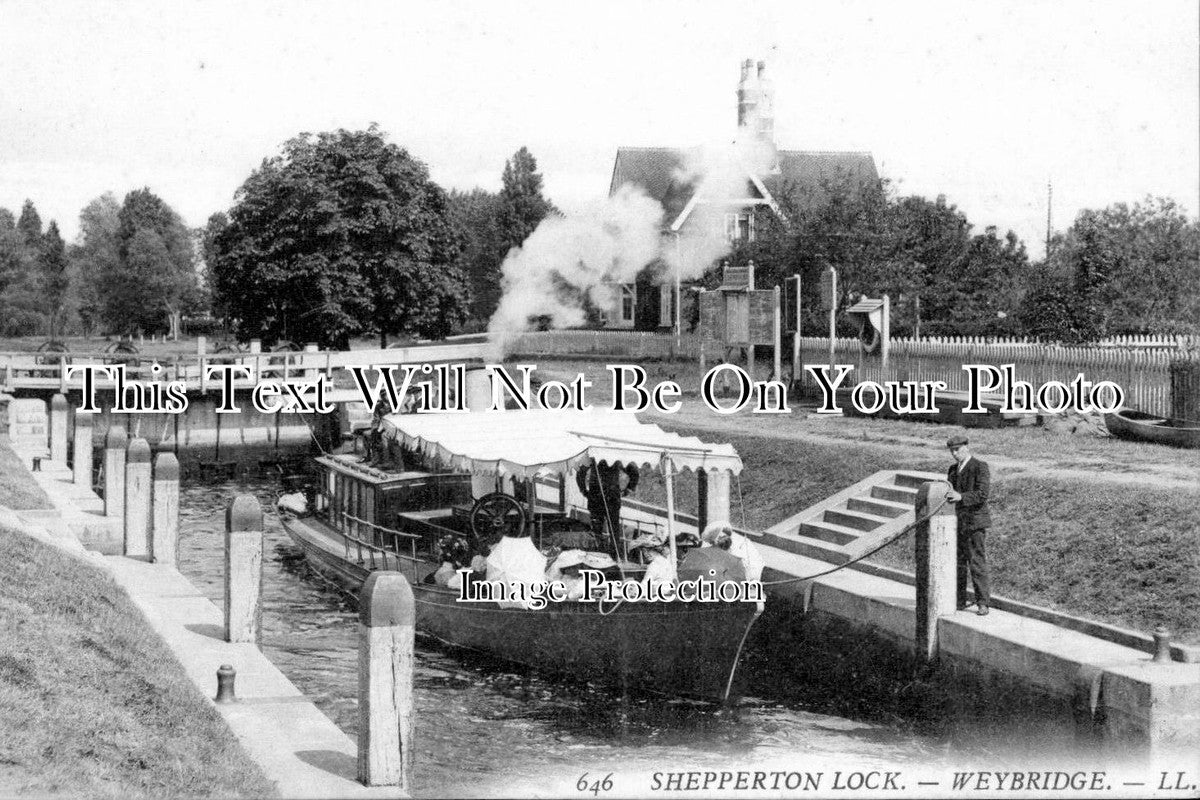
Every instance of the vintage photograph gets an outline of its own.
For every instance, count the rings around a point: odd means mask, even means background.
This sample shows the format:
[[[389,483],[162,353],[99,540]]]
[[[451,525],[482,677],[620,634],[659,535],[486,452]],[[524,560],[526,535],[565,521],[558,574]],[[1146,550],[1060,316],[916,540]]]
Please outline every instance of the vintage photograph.
[[[864,798],[1192,798],[1200,795],[1200,10],[1195,2],[710,2],[182,2],[0,1],[0,798]]]

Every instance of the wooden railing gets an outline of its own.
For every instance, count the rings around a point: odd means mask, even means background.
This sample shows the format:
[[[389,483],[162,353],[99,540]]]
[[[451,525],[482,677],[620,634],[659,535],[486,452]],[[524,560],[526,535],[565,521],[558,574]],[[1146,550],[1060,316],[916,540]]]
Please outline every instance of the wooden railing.
[[[227,365],[245,367],[233,374],[233,385],[238,388],[252,387],[264,381],[311,380],[321,373],[333,380],[348,365],[378,365],[464,363],[489,357],[493,352],[491,344],[471,341],[463,343],[432,343],[400,348],[367,350],[189,354],[157,359],[145,355],[98,352],[63,353],[0,352],[0,388],[10,391],[18,388],[64,391],[83,387],[83,373],[77,370],[68,378],[68,368],[89,365],[115,367],[123,365],[126,379],[141,381],[182,381],[188,391],[218,391],[221,387],[221,375],[209,376],[211,368]],[[97,372],[96,386],[107,390],[115,386],[115,379]]]

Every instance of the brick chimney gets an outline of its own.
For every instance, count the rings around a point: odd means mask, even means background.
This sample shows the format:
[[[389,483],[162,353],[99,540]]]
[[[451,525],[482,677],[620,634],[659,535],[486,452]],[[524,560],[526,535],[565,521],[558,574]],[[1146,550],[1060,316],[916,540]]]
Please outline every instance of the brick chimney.
[[[742,62],[741,69],[741,75],[737,90],[738,104],[738,121],[739,135],[746,131],[751,131],[755,130],[760,95],[756,70],[753,59],[747,59]]]
[[[772,83],[767,75],[765,62],[746,59],[741,63],[741,75],[737,90],[738,102],[738,141],[750,149],[754,162],[753,166],[760,174],[777,172],[779,168],[777,149],[774,140],[774,95]]]

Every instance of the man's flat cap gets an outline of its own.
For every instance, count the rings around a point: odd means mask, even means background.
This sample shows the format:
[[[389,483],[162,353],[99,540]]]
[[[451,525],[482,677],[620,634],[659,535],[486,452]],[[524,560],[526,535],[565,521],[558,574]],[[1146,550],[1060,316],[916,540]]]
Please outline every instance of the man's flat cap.
[[[954,448],[969,445],[968,437],[963,434],[956,434],[948,438],[946,444],[948,448]]]

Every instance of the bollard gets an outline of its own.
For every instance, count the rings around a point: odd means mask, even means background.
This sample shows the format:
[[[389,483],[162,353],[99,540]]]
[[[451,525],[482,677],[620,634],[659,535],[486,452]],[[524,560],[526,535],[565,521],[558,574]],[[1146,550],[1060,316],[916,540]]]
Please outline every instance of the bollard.
[[[217,672],[218,688],[216,697],[214,699],[217,704],[224,704],[236,702],[235,685],[236,671],[232,665],[224,664],[219,667]]]
[[[1172,657],[1170,647],[1170,631],[1163,625],[1159,625],[1154,630],[1153,635],[1155,646],[1155,653],[1151,663],[1162,664],[1168,664],[1172,662]]]
[[[178,461],[174,454],[169,452],[161,452],[155,457],[153,473],[153,506],[150,542],[150,556],[155,563],[172,564],[176,563],[176,554],[179,526],[179,468]]]
[[[125,470],[124,553],[127,557],[145,557],[150,555],[149,543],[152,509],[151,451],[148,443],[144,438],[136,437],[129,442],[126,454]]]
[[[358,779],[367,786],[394,785],[408,792],[413,759],[414,737],[413,690],[415,605],[410,585],[401,573],[393,571],[375,571],[369,576],[360,594],[359,652]]]
[[[69,405],[64,395],[60,393],[55,393],[50,401],[49,426],[49,447],[51,460],[66,467],[68,441],[67,428],[69,416]]]
[[[113,426],[108,429],[105,439],[104,472],[104,487],[105,515],[109,517],[121,517],[124,513],[125,491],[124,487],[126,450],[127,443],[125,430],[119,426]]]
[[[88,411],[77,411],[74,420],[73,453],[73,481],[75,485],[90,491],[92,490],[93,444],[93,428],[94,424],[93,413]]]
[[[957,579],[956,542],[957,521],[954,506],[943,499],[951,487],[947,483],[938,481],[923,484],[918,491],[914,512],[918,520],[933,512],[931,518],[917,525],[915,538],[916,558],[916,651],[919,658],[927,664],[935,661],[938,654],[938,619],[953,613],[956,608]]]
[[[230,642],[259,643],[261,613],[262,547],[263,516],[260,504],[253,495],[243,494],[232,499],[226,509],[225,559],[225,640]]]

